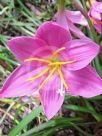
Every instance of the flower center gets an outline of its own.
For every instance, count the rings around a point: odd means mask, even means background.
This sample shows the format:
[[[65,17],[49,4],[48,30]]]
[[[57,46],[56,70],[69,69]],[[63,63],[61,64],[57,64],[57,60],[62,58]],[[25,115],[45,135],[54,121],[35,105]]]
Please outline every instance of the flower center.
[[[76,62],[76,60],[64,61],[65,62],[60,61],[59,56],[58,58],[58,53],[63,50],[65,50],[65,47],[63,47],[58,49],[53,53],[51,54],[53,55],[51,55],[49,60],[41,58],[29,58],[23,61],[26,62],[33,61],[37,61],[45,63],[47,63],[48,67],[44,69],[41,73],[31,78],[29,78],[25,81],[30,81],[35,80],[41,77],[51,70],[51,71],[41,84],[38,88],[38,91],[42,90],[41,89],[45,84],[53,75],[55,72],[58,72],[59,76],[61,80],[61,81],[66,89],[67,90],[68,90],[68,86],[63,76],[63,74],[61,68],[62,65],[70,64]]]

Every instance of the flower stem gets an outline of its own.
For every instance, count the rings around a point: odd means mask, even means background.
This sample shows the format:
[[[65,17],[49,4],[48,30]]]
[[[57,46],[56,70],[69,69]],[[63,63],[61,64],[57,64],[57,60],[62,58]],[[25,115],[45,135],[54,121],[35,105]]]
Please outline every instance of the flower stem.
[[[64,13],[63,12],[65,8],[65,0],[58,0],[58,10],[60,13]]]

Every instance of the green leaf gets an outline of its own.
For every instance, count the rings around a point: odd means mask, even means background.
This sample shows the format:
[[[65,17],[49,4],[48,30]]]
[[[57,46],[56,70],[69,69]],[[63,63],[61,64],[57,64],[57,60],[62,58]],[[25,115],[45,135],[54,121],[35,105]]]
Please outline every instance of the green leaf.
[[[65,105],[64,108],[75,111],[83,112],[88,113],[90,113],[93,117],[97,117],[98,120],[102,120],[102,116],[94,111],[93,110],[92,108],[85,107],[74,105],[70,105],[72,104],[68,105]],[[95,118],[95,119],[96,119],[97,118]]]
[[[9,136],[17,136],[18,133],[29,123],[42,112],[42,109],[40,105],[39,107],[38,107],[32,111],[29,115],[24,118],[16,127],[12,130],[11,131],[8,135]]]
[[[74,122],[83,120],[79,117],[75,117],[71,118],[72,117],[68,118],[65,118],[57,117],[55,118],[54,119],[47,122],[39,125],[35,127],[23,134],[20,136],[31,136],[33,134],[35,136],[37,135],[35,134],[39,135],[40,131],[41,131],[45,130],[43,131],[47,130],[47,131],[52,129],[54,130],[52,131],[56,131],[53,129],[62,127],[64,126],[68,126],[68,123],[72,122],[70,123]],[[49,131],[48,133],[50,133]]]
[[[29,136],[34,133],[36,133],[44,129],[51,127],[55,125],[55,121],[53,120],[50,121],[42,124],[41,124],[36,127],[33,128],[22,135],[20,136]]]

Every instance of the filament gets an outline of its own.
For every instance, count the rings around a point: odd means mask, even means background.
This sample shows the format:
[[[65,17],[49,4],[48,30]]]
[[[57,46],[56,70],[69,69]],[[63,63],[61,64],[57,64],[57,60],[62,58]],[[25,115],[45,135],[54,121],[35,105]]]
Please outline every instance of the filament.
[[[50,67],[48,67],[45,69],[39,74],[38,75],[31,78],[29,78],[25,81],[31,81],[41,77],[42,76],[47,73],[50,69]]]
[[[27,58],[29,59],[25,59],[24,62],[34,61],[38,61],[48,63],[50,63],[50,61],[45,59],[39,58]]]
[[[56,71],[57,69],[57,67],[54,67],[51,72],[47,77],[42,83],[39,87],[38,90],[39,91],[45,84],[52,76]]]
[[[68,87],[65,80],[63,76],[63,74],[59,66],[58,71],[59,75],[64,86],[65,86],[66,90],[68,90]]]

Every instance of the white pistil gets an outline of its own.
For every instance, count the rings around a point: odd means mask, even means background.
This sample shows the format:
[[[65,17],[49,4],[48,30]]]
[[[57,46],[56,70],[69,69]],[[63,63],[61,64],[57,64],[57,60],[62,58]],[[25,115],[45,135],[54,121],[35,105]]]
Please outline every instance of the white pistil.
[[[60,88],[55,92],[61,95],[59,96],[64,96],[65,92],[64,88],[63,87],[63,83],[61,81],[61,88]]]

